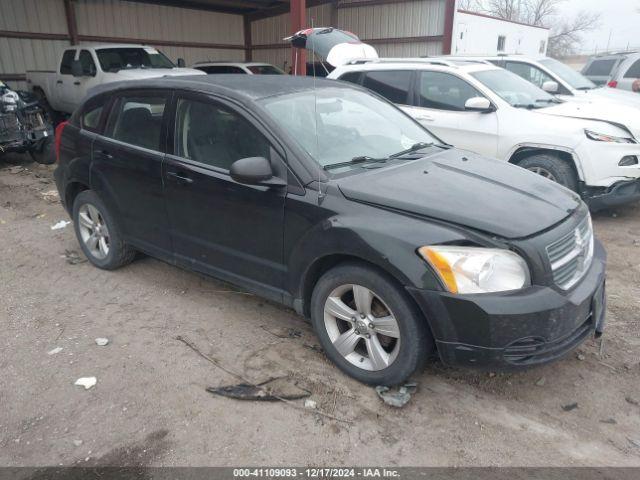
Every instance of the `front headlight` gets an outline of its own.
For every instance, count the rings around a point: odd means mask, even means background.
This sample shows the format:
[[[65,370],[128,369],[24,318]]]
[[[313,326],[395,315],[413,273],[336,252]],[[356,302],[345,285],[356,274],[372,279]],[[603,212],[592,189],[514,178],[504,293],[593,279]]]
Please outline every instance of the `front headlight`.
[[[483,293],[516,290],[530,285],[530,276],[528,267],[525,261],[517,254],[508,250],[473,247],[451,246],[425,246],[418,249],[418,254],[433,267],[448,290],[452,293]]]
[[[636,143],[634,139],[630,138],[621,137],[613,136],[605,134],[598,133],[590,130],[585,130],[586,137],[592,140],[597,141],[611,143]]]

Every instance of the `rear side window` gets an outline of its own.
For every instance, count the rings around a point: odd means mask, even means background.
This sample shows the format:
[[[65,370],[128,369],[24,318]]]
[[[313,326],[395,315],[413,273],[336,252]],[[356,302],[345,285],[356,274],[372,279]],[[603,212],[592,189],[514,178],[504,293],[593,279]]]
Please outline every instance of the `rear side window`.
[[[83,129],[95,132],[99,129],[101,117],[104,110],[104,102],[105,101],[88,106],[87,108],[83,113],[81,117],[81,126]]]
[[[463,80],[453,75],[446,73],[425,71],[421,72],[419,86],[419,106],[428,108],[444,110],[461,111],[465,111],[465,104],[468,99],[475,97],[484,97],[476,89]]]
[[[592,76],[609,76],[612,70],[616,63],[616,59],[605,59],[601,60],[594,60],[587,68],[584,73],[585,75]]]
[[[343,81],[344,81],[356,84],[360,84],[361,74],[362,76],[361,72],[348,72],[338,78],[338,80]]]
[[[219,104],[187,99],[178,99],[175,128],[175,155],[225,170],[229,170],[232,163],[240,159],[250,157],[270,158],[270,145],[266,139],[251,123],[235,112]]]
[[[639,59],[628,69],[624,76],[624,78],[640,78],[640,59]]]
[[[159,151],[163,116],[166,103],[166,99],[161,96],[127,96],[119,99],[110,115],[107,131],[107,136],[125,143],[153,150]]]
[[[362,85],[372,90],[394,103],[403,104],[408,104],[408,97],[411,83],[412,71],[376,71],[366,72]]]
[[[96,66],[91,54],[88,50],[82,50],[79,56],[79,60],[83,70],[83,74],[87,76],[96,76]]]
[[[75,58],[76,50],[72,49],[73,50],[66,50],[63,55],[61,62],[60,69],[60,74],[67,75],[71,75],[71,70],[72,64]]]

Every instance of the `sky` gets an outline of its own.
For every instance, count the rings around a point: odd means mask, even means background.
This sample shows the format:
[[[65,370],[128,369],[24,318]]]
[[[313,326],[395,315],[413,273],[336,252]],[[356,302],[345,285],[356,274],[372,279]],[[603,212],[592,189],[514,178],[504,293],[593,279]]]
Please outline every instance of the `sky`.
[[[580,10],[595,11],[601,12],[601,24],[600,28],[590,33],[583,35],[584,42],[580,48],[581,53],[593,53],[596,48],[600,51],[605,50],[610,37],[609,50],[616,49],[626,49],[627,45],[640,49],[640,0],[567,0],[561,10],[562,14],[570,18],[573,13]]]

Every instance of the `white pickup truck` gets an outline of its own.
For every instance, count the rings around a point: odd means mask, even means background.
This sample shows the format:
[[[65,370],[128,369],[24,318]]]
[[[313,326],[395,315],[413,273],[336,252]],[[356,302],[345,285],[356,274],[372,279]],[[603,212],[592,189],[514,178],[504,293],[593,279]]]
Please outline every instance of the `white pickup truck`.
[[[106,44],[106,45],[77,46],[69,47],[62,52],[56,71],[26,71],[28,88],[48,102],[48,106],[54,111],[69,114],[79,105],[89,89],[98,85],[113,82],[165,76],[204,75],[205,73],[199,70],[179,67],[175,65],[160,51],[152,47],[137,45]]]

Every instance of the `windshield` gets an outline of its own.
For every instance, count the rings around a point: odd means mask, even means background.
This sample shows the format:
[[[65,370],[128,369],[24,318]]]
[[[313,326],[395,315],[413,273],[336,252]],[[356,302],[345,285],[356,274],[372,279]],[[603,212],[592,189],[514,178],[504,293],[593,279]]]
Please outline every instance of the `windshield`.
[[[549,104],[559,102],[554,97],[536,86],[517,75],[509,71],[501,69],[487,70],[472,73],[470,74],[503,99],[513,106],[519,108],[540,108],[548,106]]]
[[[596,85],[587,78],[567,65],[557,60],[551,58],[547,58],[539,61],[539,62],[571,86],[572,88],[580,90],[589,90],[597,87]]]
[[[132,48],[107,48],[97,50],[97,57],[103,71],[108,72],[116,72],[123,69],[175,68],[175,65],[163,54],[155,48],[147,47],[142,47],[138,48],[134,47]]]
[[[364,157],[384,158],[410,148],[419,143],[442,143],[427,131],[392,105],[370,94],[353,89],[328,87],[317,90],[267,98],[260,101],[275,122],[294,137],[303,149],[323,167],[326,167]]]
[[[272,65],[250,65],[246,67],[254,74],[271,75],[275,74],[276,75],[284,74],[284,72],[278,68]]]

